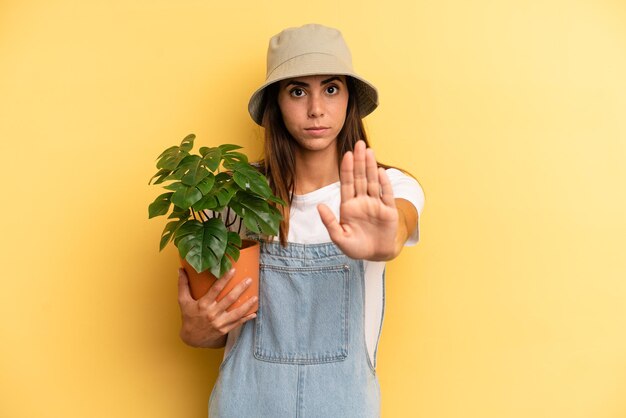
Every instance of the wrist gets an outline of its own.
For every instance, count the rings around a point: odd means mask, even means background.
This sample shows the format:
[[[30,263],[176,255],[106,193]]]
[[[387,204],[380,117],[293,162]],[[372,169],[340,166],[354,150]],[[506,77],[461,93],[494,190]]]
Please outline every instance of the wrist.
[[[183,325],[180,330],[179,335],[181,340],[187,345],[191,347],[198,348],[221,348],[225,346],[227,338],[227,334],[221,335],[215,338],[211,338],[206,335],[200,335],[197,330],[195,332],[189,329]]]

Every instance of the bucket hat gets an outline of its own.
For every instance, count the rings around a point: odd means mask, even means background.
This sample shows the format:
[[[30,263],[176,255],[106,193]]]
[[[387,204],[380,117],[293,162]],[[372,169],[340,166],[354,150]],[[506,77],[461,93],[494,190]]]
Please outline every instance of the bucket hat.
[[[267,55],[267,69],[265,83],[253,93],[249,102],[248,109],[252,119],[261,126],[263,114],[263,98],[267,87],[276,82],[290,78],[314,75],[343,75],[352,77],[354,81],[360,116],[364,117],[371,113],[378,105],[378,93],[376,88],[369,82],[355,73],[352,64],[351,53],[339,30],[316,24],[308,24],[300,27],[285,29],[270,39]]]

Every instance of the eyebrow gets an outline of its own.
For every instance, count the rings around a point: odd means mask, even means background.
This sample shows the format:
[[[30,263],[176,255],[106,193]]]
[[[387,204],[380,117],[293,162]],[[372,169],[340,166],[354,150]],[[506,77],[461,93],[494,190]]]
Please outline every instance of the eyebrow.
[[[309,84],[307,83],[295,80],[291,80],[285,85],[286,87],[292,85],[303,87],[309,87]],[[330,78],[322,81],[321,84],[324,85],[329,83],[333,81],[337,81],[342,82],[342,81],[339,77],[335,76],[334,76]]]

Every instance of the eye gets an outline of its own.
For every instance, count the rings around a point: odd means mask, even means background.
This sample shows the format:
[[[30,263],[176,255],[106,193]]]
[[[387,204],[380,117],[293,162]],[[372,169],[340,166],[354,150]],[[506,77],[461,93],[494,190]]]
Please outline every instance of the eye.
[[[305,95],[305,93],[303,89],[299,88],[295,88],[290,91],[291,96],[296,97],[301,97]]]
[[[339,90],[337,86],[332,85],[332,86],[327,87],[326,92],[328,93],[326,94],[332,95],[337,94]]]

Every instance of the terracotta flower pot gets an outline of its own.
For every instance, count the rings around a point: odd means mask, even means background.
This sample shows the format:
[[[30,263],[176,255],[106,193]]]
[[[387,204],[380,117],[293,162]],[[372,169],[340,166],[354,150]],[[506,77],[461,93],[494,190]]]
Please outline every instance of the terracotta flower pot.
[[[245,239],[242,242],[242,246],[239,259],[232,265],[235,270],[235,275],[227,284],[217,297],[218,302],[236,286],[248,277],[252,278],[252,283],[232,305],[226,311],[230,311],[240,306],[253,295],[258,297],[259,291],[259,261],[260,247],[259,242]],[[207,270],[201,273],[197,273],[195,269],[184,259],[181,258],[181,263],[189,279],[189,283],[192,297],[197,300],[206,294],[217,278]],[[258,311],[258,300],[247,313],[248,314]]]

